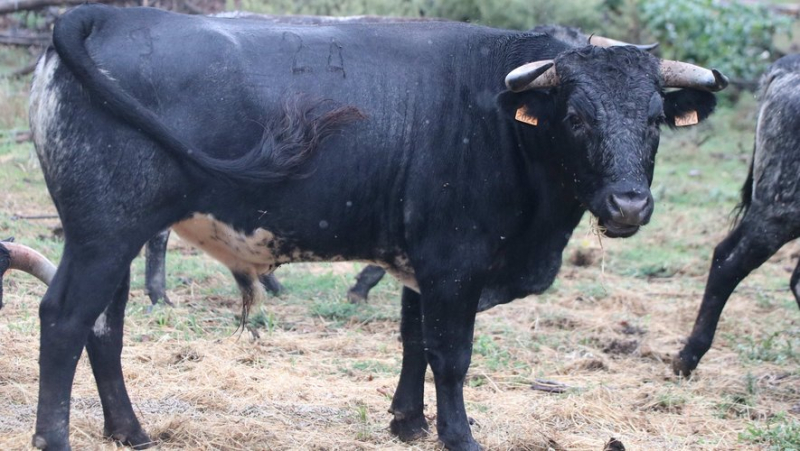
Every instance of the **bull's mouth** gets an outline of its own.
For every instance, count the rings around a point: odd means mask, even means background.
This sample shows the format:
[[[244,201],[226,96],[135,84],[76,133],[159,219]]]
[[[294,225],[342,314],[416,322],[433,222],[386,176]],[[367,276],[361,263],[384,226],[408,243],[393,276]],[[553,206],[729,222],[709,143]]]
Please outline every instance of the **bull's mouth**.
[[[638,232],[640,225],[632,225],[620,223],[610,219],[609,220],[601,221],[600,225],[603,230],[604,235],[610,238],[626,238],[631,236]]]

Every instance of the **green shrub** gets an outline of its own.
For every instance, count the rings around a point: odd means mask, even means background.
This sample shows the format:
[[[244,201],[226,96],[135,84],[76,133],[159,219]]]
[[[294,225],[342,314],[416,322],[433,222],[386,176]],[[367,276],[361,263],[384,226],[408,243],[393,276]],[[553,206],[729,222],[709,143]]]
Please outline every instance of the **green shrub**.
[[[692,62],[708,67],[715,67],[730,77],[752,80],[757,78],[775,58],[773,38],[776,34],[789,33],[790,22],[787,18],[777,16],[764,6],[729,2],[723,3],[710,0],[640,0],[638,6],[643,26],[660,42],[664,57]]]

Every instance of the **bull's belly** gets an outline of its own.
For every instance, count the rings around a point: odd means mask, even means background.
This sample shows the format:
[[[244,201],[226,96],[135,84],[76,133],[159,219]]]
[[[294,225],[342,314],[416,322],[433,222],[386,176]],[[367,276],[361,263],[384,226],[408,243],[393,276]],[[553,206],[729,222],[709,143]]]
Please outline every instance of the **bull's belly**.
[[[227,223],[215,219],[212,215],[196,213],[190,218],[173,225],[172,229],[185,241],[202,250],[226,266],[234,273],[245,274],[255,277],[270,273],[283,263],[298,262],[344,261],[345,257],[337,256],[322,258],[312,252],[288,245],[273,233],[262,228],[256,229],[250,235],[237,231]],[[418,284],[408,258],[403,254],[398,253],[391,262],[369,261],[365,262],[379,265],[404,285],[419,292]]]

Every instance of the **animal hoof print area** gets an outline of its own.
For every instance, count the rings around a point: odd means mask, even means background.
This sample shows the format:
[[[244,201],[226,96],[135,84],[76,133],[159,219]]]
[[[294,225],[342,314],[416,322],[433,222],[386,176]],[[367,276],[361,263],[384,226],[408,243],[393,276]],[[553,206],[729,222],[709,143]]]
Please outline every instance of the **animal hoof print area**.
[[[405,442],[410,442],[424,437],[428,435],[430,430],[427,422],[423,415],[413,417],[401,420],[397,419],[393,419],[390,424],[390,431],[402,441]]]

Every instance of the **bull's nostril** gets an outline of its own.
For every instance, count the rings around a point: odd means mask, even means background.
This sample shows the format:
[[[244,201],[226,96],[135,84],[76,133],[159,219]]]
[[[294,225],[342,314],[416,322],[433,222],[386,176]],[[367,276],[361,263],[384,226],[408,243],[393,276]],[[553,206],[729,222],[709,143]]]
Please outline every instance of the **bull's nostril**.
[[[611,194],[609,197],[612,219],[623,224],[636,225],[640,225],[646,222],[649,218],[651,210],[650,205],[650,196],[646,194],[632,193],[627,193],[623,194]]]

